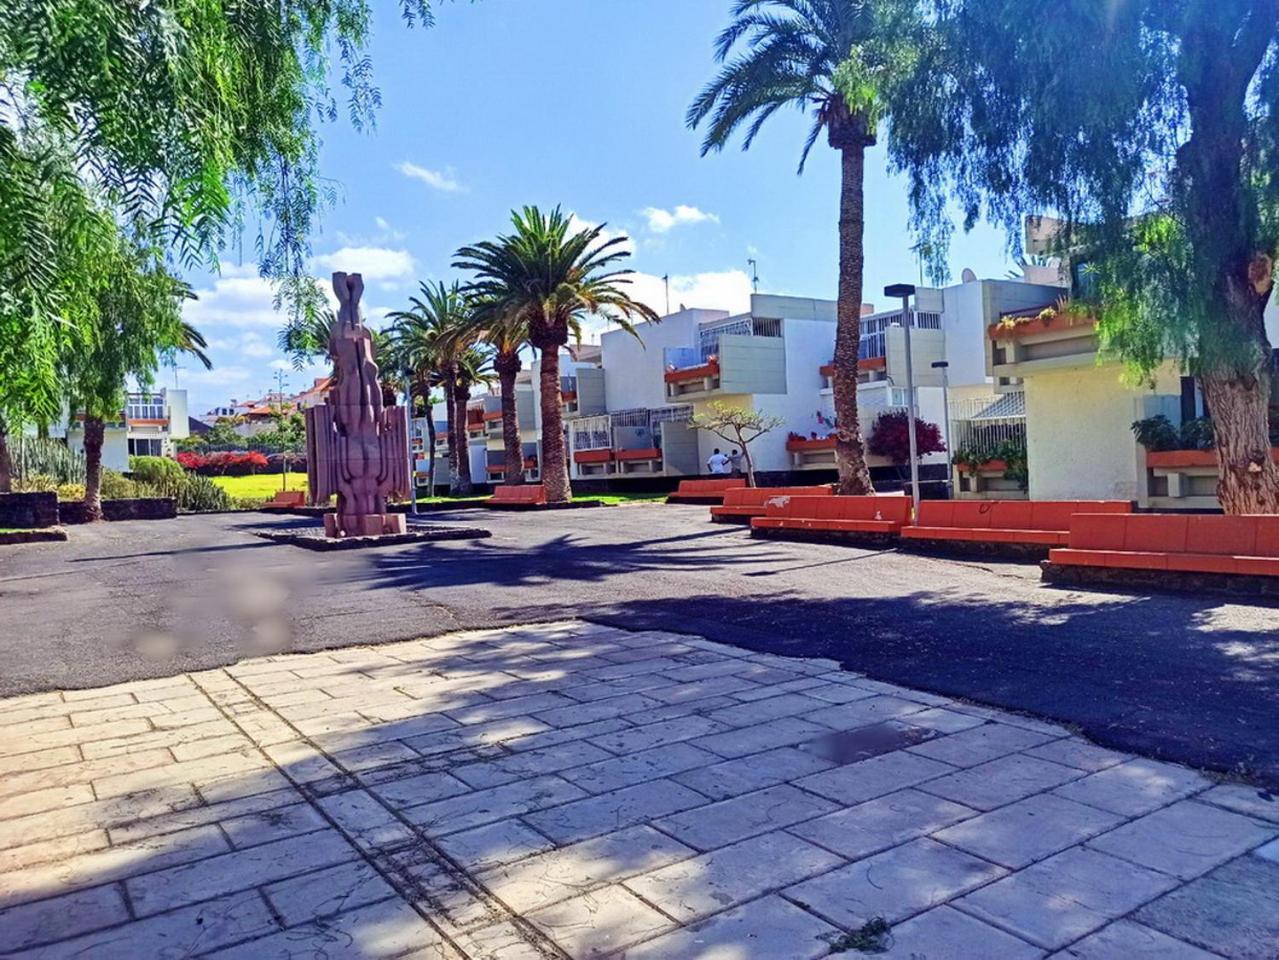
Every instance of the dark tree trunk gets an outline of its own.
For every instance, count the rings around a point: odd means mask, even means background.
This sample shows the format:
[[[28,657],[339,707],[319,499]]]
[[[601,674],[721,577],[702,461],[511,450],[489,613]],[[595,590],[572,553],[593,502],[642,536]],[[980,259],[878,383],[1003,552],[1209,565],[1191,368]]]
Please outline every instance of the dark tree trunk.
[[[6,419],[0,414],[0,493],[10,493],[12,488],[12,464],[8,442],[8,431]]]
[[[461,496],[470,496],[473,492],[473,482],[471,472],[469,450],[469,440],[467,436],[467,405],[470,394],[469,387],[455,383],[454,392],[454,419],[457,426],[458,436],[456,484],[450,495]]]
[[[541,477],[549,504],[570,502],[572,495],[568,475],[563,430],[559,367],[559,349],[567,340],[549,337],[534,343],[540,354],[541,446]]]
[[[84,446],[86,469],[85,496],[84,500],[86,521],[91,522],[102,520],[101,489],[101,459],[105,428],[104,422],[100,417],[86,416],[84,423]]]
[[[838,494],[865,495],[873,492],[865,457],[865,449],[858,416],[857,387],[863,290],[864,178],[864,155],[866,138],[852,121],[847,121],[831,128],[830,143],[840,149],[842,161],[841,196],[839,223],[839,272],[833,386],[834,411],[837,423],[835,452],[839,478],[836,490]]]
[[[504,485],[524,484],[523,455],[515,392],[516,378],[522,365],[518,352],[498,352],[494,360],[494,366],[499,376],[505,465]]]
[[[453,399],[456,382],[456,374],[454,369],[446,366],[442,376],[444,391],[444,404],[446,412],[446,422],[450,494],[454,491],[458,476],[458,459],[461,446],[458,440],[458,426],[455,415],[455,405]]]
[[[1178,151],[1174,191],[1185,212],[1185,225],[1192,252],[1192,268],[1204,291],[1198,340],[1199,379],[1213,419],[1219,465],[1218,498],[1226,514],[1279,514],[1279,470],[1272,458],[1269,438],[1270,350],[1263,315],[1273,287],[1273,241],[1262,233],[1245,153],[1249,135],[1248,88],[1270,45],[1273,30],[1254,22],[1251,9],[1233,17],[1228,5],[1211,17],[1193,18],[1198,25],[1193,35],[1182,36],[1183,50],[1177,62],[1178,78],[1186,89],[1191,135]]]
[[[427,447],[428,457],[428,497],[435,497],[436,444],[437,436],[430,396],[430,386],[428,381],[422,392],[425,402]]]

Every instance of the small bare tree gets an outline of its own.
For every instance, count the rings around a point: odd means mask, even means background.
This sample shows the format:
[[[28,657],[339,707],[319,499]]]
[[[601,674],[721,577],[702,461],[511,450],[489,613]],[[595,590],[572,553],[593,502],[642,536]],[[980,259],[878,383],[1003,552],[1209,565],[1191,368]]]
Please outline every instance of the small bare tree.
[[[741,450],[745,461],[749,487],[755,487],[755,472],[749,445],[763,435],[783,423],[782,417],[768,416],[754,409],[734,407],[719,401],[713,401],[708,412],[694,415],[690,422],[693,427],[706,430],[730,443],[735,443]]]

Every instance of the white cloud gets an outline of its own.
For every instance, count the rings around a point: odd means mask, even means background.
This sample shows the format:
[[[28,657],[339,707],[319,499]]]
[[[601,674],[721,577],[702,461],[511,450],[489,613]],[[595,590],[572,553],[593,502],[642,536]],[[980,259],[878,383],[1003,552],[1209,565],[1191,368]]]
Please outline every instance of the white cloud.
[[[444,172],[432,170],[406,160],[396,165],[396,169],[403,175],[411,179],[418,180],[439,191],[449,193],[463,192],[465,188],[455,177],[451,171]]]
[[[244,357],[255,359],[259,359],[275,355],[276,351],[274,347],[265,342],[258,334],[250,332],[241,339],[239,350]]]
[[[407,250],[373,246],[346,246],[334,252],[314,257],[312,262],[315,269],[327,272],[342,271],[352,273],[361,273],[366,281],[391,280],[413,276],[416,264]]]
[[[650,207],[641,211],[642,215],[647,218],[648,229],[653,233],[664,234],[678,226],[710,222],[719,223],[719,217],[712,213],[705,212],[696,207],[687,205],[678,205],[672,210]]]
[[[212,330],[228,326],[240,328],[266,327],[277,328],[284,323],[284,317],[273,308],[274,291],[271,283],[261,277],[223,276],[215,280],[212,287],[195,290],[197,299],[184,304],[183,310],[184,318],[202,332],[207,334]]]
[[[292,362],[282,359],[277,359],[268,364],[271,369],[289,372],[293,371],[294,368]]]
[[[182,383],[185,388],[193,386],[212,388],[227,387],[243,383],[253,377],[253,372],[244,367],[236,365],[217,365],[211,370],[206,370],[201,367],[190,369],[184,372],[182,376]]]

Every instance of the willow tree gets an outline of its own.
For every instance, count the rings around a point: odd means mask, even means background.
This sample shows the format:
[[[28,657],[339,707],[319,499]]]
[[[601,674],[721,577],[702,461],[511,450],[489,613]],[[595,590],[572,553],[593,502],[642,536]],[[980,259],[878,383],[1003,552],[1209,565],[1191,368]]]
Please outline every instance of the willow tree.
[[[1262,318],[1273,288],[1273,264],[1279,231],[1279,0],[1216,0],[1206,3],[1159,0],[1064,0],[1036,7],[1032,17],[1021,0],[934,0],[936,15],[918,61],[920,82],[903,86],[894,108],[890,156],[909,176],[919,227],[943,241],[948,233],[945,205],[957,198],[969,226],[984,214],[1016,235],[1023,213],[1048,212],[1065,218],[1062,247],[1085,251],[1098,279],[1098,328],[1103,350],[1126,361],[1134,375],[1147,378],[1170,360],[1198,378],[1215,425],[1219,465],[1218,496],[1227,513],[1279,513],[1279,471],[1271,459],[1268,420],[1273,359]]]
[[[0,0],[0,257],[0,437],[8,420],[39,421],[49,417],[63,392],[57,365],[66,337],[93,311],[82,258],[113,238],[115,223],[184,264],[216,265],[216,254],[259,212],[256,242],[262,275],[279,281],[296,317],[314,310],[316,299],[298,295],[314,287],[305,277],[309,232],[327,194],[317,173],[320,121],[336,119],[342,89],[353,125],[369,126],[379,101],[367,54],[373,9],[366,0],[42,0]],[[430,0],[399,0],[400,13],[411,23],[430,22]]]
[[[715,56],[724,68],[696,99],[686,115],[690,128],[708,122],[702,153],[723,149],[737,132],[744,131],[743,148],[749,148],[765,121],[784,106],[811,112],[814,121],[800,155],[799,174],[803,172],[810,150],[824,132],[829,145],[840,153],[841,177],[838,228],[839,251],[836,336],[833,375],[836,451],[840,493],[865,494],[872,491],[858,414],[857,387],[864,258],[864,166],[866,150],[876,144],[878,128],[887,115],[893,88],[908,75],[920,21],[915,0],[736,0],[732,9],[733,22],[717,37]]]

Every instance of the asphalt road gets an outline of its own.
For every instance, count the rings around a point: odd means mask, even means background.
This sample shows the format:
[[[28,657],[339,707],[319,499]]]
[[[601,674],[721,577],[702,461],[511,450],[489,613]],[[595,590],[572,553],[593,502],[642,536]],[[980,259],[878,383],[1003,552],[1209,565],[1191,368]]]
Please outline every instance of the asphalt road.
[[[1279,790],[1279,609],[1214,597],[1101,593],[1044,586],[1034,565],[960,562],[835,546],[751,540],[741,528],[709,524],[705,507],[634,505],[615,508],[539,513],[459,512],[431,517],[487,527],[492,539],[319,554],[254,538],[249,530],[298,522],[243,514],[75,527],[68,544],[34,544],[0,549],[0,696],[59,687],[85,687],[216,666],[263,653],[396,640],[472,627],[577,617],[638,629],[667,629],[788,655],[826,656],[873,677],[1071,723],[1103,745],[1231,773]]]

